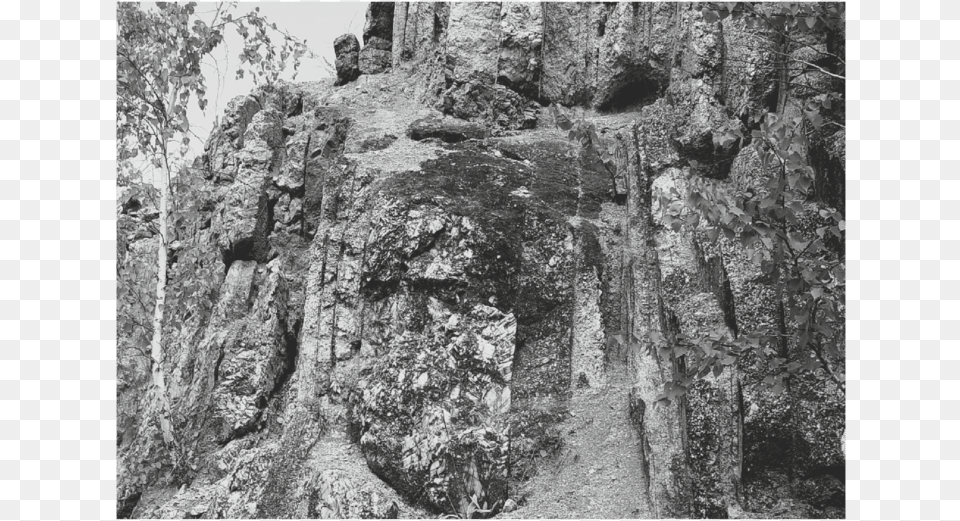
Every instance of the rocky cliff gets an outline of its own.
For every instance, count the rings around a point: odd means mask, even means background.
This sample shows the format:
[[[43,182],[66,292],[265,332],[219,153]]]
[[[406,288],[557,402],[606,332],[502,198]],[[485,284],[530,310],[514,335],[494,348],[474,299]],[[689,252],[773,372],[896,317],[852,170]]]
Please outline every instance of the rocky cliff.
[[[612,336],[697,334],[721,327],[735,333],[775,320],[772,290],[735,240],[714,244],[664,225],[654,191],[690,183],[690,159],[709,165],[698,173],[721,186],[751,183],[761,168],[751,149],[716,149],[712,139],[717,128],[749,128],[747,115],[762,109],[797,115],[808,89],[781,80],[774,65],[783,54],[821,48],[842,54],[843,34],[810,35],[804,46],[786,47],[737,20],[708,25],[690,4],[374,3],[369,12],[362,50],[356,40],[342,42],[344,77],[326,82],[266,87],[232,101],[191,174],[204,177],[203,215],[172,259],[171,291],[206,276],[212,312],[166,318],[164,361],[177,443],[165,446],[154,420],[144,413],[150,394],[149,365],[129,352],[129,341],[120,330],[118,515],[125,517],[201,518],[427,517],[442,514],[518,517],[843,517],[843,399],[821,380],[798,378],[787,392],[775,396],[760,385],[763,375],[755,360],[741,359],[718,377],[699,379],[685,398],[666,405],[655,400],[665,385],[664,362],[654,351],[621,349]],[[120,212],[120,284],[134,285],[149,277],[155,247],[146,211],[127,203]],[[843,132],[823,129],[809,143],[818,189],[810,205],[843,205]],[[618,153],[613,171],[556,128],[544,105],[580,106]],[[201,265],[180,261],[191,248],[219,253]],[[813,85],[827,85],[830,77],[811,74]]]

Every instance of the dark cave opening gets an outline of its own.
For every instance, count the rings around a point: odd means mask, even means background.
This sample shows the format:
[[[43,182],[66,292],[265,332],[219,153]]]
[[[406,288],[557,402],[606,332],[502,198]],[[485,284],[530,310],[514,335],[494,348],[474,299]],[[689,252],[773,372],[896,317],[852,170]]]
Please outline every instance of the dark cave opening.
[[[597,107],[599,112],[623,112],[638,109],[654,102],[661,96],[663,89],[661,83],[653,78],[642,76],[637,73],[634,78],[624,81],[621,86],[614,89]]]

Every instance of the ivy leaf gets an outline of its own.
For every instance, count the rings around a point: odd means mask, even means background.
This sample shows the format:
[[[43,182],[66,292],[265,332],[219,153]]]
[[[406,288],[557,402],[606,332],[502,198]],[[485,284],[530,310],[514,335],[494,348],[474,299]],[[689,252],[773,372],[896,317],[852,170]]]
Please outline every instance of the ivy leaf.
[[[773,386],[770,391],[775,395],[781,395],[785,388],[783,383],[782,380],[778,380]]]
[[[815,128],[819,130],[823,124],[823,120],[821,116],[817,113],[808,114],[808,117]]]
[[[719,236],[720,231],[718,227],[714,227],[707,230],[707,234],[708,238],[712,244],[716,242]]]

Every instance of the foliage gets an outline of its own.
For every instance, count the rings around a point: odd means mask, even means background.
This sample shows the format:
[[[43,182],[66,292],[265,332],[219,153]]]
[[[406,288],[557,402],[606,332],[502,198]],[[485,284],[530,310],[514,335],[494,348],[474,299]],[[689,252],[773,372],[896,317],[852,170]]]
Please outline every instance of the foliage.
[[[442,337],[427,339],[405,333],[389,341],[390,347],[368,376],[360,380],[352,398],[354,416],[360,425],[361,444],[369,447],[398,440],[402,467],[413,481],[423,483],[422,492],[436,505],[447,505],[458,517],[468,518],[494,513],[504,498],[493,489],[507,477],[509,449],[512,438],[508,412],[510,407],[510,389],[504,382],[489,345],[485,346],[470,332],[450,340]]]
[[[155,11],[134,3],[118,3],[118,117],[117,124],[121,182],[140,192],[152,191],[151,198],[155,204],[163,194],[172,197],[171,220],[162,215],[160,221],[170,228],[172,240],[163,246],[175,252],[171,257],[178,259],[185,283],[172,296],[167,306],[178,311],[170,317],[190,316],[197,309],[205,319],[212,307],[208,296],[219,280],[213,269],[219,259],[215,249],[185,243],[197,240],[205,218],[201,209],[211,200],[210,189],[196,172],[182,165],[191,133],[186,108],[194,95],[201,110],[207,107],[205,78],[200,63],[223,41],[223,30],[233,25],[245,40],[238,77],[243,76],[244,66],[255,72],[255,77],[269,84],[275,84],[290,61],[298,69],[300,57],[306,52],[305,44],[279,30],[259,14],[259,8],[236,18],[228,11],[234,6],[218,3],[210,23],[200,19],[195,2],[184,4],[157,2]],[[143,182],[140,171],[131,160],[144,155],[153,167],[164,169],[168,191],[162,194]],[[139,321],[120,325],[136,339],[149,338],[148,328]],[[282,35],[283,43],[278,56],[270,37],[271,32]],[[181,146],[175,150],[169,145],[178,135]],[[133,289],[121,288],[121,297]]]
[[[722,234],[727,241],[738,241],[746,257],[756,265],[774,292],[777,322],[734,338],[723,328],[694,339],[681,334],[671,339],[658,339],[663,355],[674,360],[674,380],[666,385],[663,400],[684,394],[696,376],[718,375],[750,350],[766,363],[768,373],[763,382],[775,393],[783,392],[788,378],[800,372],[825,375],[843,395],[842,360],[845,287],[844,261],[842,252],[846,223],[841,212],[815,204],[812,189],[816,173],[809,164],[810,135],[824,125],[823,111],[842,100],[841,92],[825,92],[802,102],[802,115],[789,118],[776,114],[759,112],[753,116],[749,144],[758,158],[763,176],[754,186],[727,187],[693,176],[684,195],[674,189],[668,194],[659,194],[662,222],[676,231],[701,227],[708,241],[715,243]],[[706,22],[713,23],[723,19],[743,17],[749,26],[772,29],[787,39],[798,43],[793,34],[835,29],[843,23],[844,5],[833,3],[756,4],[748,2],[704,3],[701,11]],[[747,138],[738,128],[716,131],[713,142],[719,149],[746,145]],[[808,63],[836,80],[843,76]],[[689,162],[694,172],[699,165],[694,161]]]
[[[118,92],[117,111],[118,183],[151,198],[158,212],[154,225],[159,241],[155,260],[156,272],[132,272],[118,294],[122,306],[131,306],[117,314],[121,341],[143,354],[148,339],[154,386],[144,398],[151,408],[140,425],[159,424],[166,452],[153,447],[153,436],[138,436],[139,446],[130,457],[146,469],[172,462],[174,469],[160,475],[172,476],[182,471],[185,461],[171,422],[172,413],[164,379],[164,317],[174,318],[195,316],[201,321],[211,310],[209,295],[220,276],[212,271],[218,260],[215,249],[200,247],[203,206],[209,198],[201,179],[183,165],[192,134],[187,109],[193,97],[202,111],[207,107],[205,78],[201,62],[224,40],[223,31],[229,26],[235,27],[245,41],[240,70],[254,70],[257,80],[274,85],[290,60],[296,70],[306,45],[269,24],[256,10],[236,18],[228,12],[236,6],[216,3],[209,23],[201,19],[196,2],[183,3],[157,2],[154,9],[135,3],[118,3],[117,82]],[[190,283],[179,285],[168,301],[168,260],[180,263],[179,270]],[[156,287],[150,313],[143,315],[148,302],[137,288],[149,286],[143,278],[153,276]],[[143,181],[142,174],[152,168],[162,173],[162,180],[156,188]],[[270,37],[275,32],[283,37],[279,57]],[[144,484],[142,479],[132,485]]]
[[[173,291],[167,296],[170,309],[179,310],[169,317],[171,327],[181,329],[190,320],[205,322],[212,312],[214,300],[213,295],[222,282],[224,276],[221,256],[217,248],[211,248],[209,234],[204,232],[210,227],[215,195],[213,186],[205,182],[202,170],[195,168],[183,168],[171,187],[171,195],[176,204],[176,210],[171,223],[176,239],[170,244],[171,251],[175,253],[169,285]]]
[[[578,117],[571,118],[560,109],[557,104],[550,105],[550,111],[558,128],[568,132],[568,139],[577,141],[588,154],[595,154],[611,176],[615,192],[617,186],[615,173],[616,169],[616,162],[617,146],[615,142],[605,143],[599,136],[594,122],[586,120],[582,110]]]
[[[686,370],[667,388],[664,398],[670,398],[684,393],[694,378],[712,373],[718,375],[746,352],[752,350],[768,363],[770,373],[765,380],[775,393],[783,392],[786,377],[802,371],[824,371],[843,393],[844,383],[836,368],[842,365],[843,320],[845,279],[843,258],[835,245],[843,242],[846,223],[841,213],[832,208],[824,208],[810,200],[814,172],[805,159],[809,143],[802,117],[787,120],[775,114],[766,114],[758,130],[753,130],[751,146],[758,156],[766,177],[761,185],[734,188],[692,177],[685,195],[675,189],[659,195],[663,223],[676,231],[701,229],[708,242],[716,243],[722,235],[726,240],[738,242],[745,256],[756,265],[776,294],[777,312],[783,316],[780,324],[755,330],[736,338],[722,329],[696,339],[680,335],[668,342],[658,339],[664,354],[675,360],[682,358]],[[804,354],[790,360],[790,347]]]
[[[802,114],[795,117],[759,112],[748,121],[755,128],[747,136],[738,126],[714,130],[714,147],[727,150],[734,146],[751,148],[758,158],[763,178],[754,185],[737,187],[696,176],[698,161],[688,161],[692,172],[684,194],[675,188],[668,193],[657,193],[662,223],[676,231],[689,230],[707,242],[729,241],[738,243],[744,255],[757,266],[774,293],[778,322],[737,336],[723,327],[697,337],[649,332],[648,339],[675,370],[659,399],[667,401],[683,395],[697,378],[720,374],[748,352],[755,352],[768,368],[763,383],[776,393],[783,392],[790,376],[803,372],[832,380],[841,396],[844,392],[842,365],[845,283],[843,251],[846,223],[840,211],[817,204],[812,191],[815,173],[808,163],[811,137],[827,123],[824,113],[843,100],[842,92],[826,91],[802,101]],[[772,31],[799,47],[810,45],[799,40],[799,34],[838,29],[844,21],[843,3],[801,3],[757,4],[750,2],[702,2],[697,6],[706,22],[715,23],[727,18],[744,19],[748,27]],[[612,163],[616,151],[603,148],[592,123],[572,120],[554,106],[552,110],[558,127],[590,151],[596,151],[605,164]],[[784,54],[787,60],[797,60],[834,80],[843,80],[843,60],[819,48],[814,51],[834,58],[834,71]],[[608,342],[628,345],[638,349],[644,340],[631,335],[612,335]]]
[[[822,2],[818,3],[806,2],[762,3],[750,2],[699,2],[698,7],[706,23],[715,23],[729,17],[733,20],[743,19],[749,28],[760,29],[773,29],[803,33],[821,31],[827,28],[835,28],[845,21],[845,4],[841,2]]]
[[[118,3],[117,83],[118,87],[118,158],[124,171],[133,169],[131,159],[144,155],[147,162],[157,168],[171,159],[168,143],[179,135],[182,146],[189,144],[190,124],[187,115],[187,106],[194,95],[200,109],[204,111],[208,103],[206,96],[206,80],[202,70],[202,62],[224,39],[223,30],[232,25],[244,39],[244,50],[240,57],[241,64],[236,77],[242,77],[246,68],[255,72],[255,80],[274,85],[291,60],[296,73],[301,56],[308,51],[304,43],[281,31],[259,14],[259,6],[244,16],[234,18],[229,11],[232,5],[217,4],[215,13],[209,23],[200,19],[195,2],[185,3],[157,2],[155,10],[143,8],[139,3]],[[279,58],[270,37],[271,31],[283,37]]]

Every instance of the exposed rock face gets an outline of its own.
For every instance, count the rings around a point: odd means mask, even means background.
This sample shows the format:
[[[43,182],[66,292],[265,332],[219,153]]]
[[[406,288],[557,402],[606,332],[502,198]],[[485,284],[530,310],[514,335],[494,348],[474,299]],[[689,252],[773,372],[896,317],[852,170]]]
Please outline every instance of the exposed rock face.
[[[392,60],[392,53],[388,50],[382,50],[371,46],[367,46],[359,53],[359,69],[362,74],[376,74],[384,72],[390,68]]]
[[[363,33],[364,48],[360,51],[359,60],[359,67],[362,74],[377,74],[388,70],[392,64],[393,29],[395,4],[391,2],[373,2],[369,5],[366,15],[366,21]]]
[[[231,102],[195,168],[209,187],[200,222],[176,252],[180,260],[203,248],[219,253],[209,264],[177,263],[171,270],[171,292],[202,282],[210,314],[168,312],[163,369],[168,375],[178,448],[165,447],[154,423],[142,416],[151,368],[139,358],[121,356],[119,514],[137,517],[397,518],[507,511],[516,516],[643,517],[843,517],[843,402],[832,388],[813,378],[796,378],[790,391],[775,396],[763,390],[764,371],[747,355],[721,374],[696,380],[683,400],[657,402],[668,374],[649,333],[667,339],[722,330],[735,335],[775,320],[775,293],[737,241],[672,230],[654,194],[701,181],[725,190],[755,186],[765,174],[753,150],[714,146],[719,129],[751,130],[744,115],[771,108],[797,114],[801,103],[768,86],[772,51],[738,44],[758,37],[737,20],[708,25],[684,4],[373,3],[369,9],[362,52],[352,34],[337,39],[337,82],[265,87]],[[118,277],[129,286],[151,276],[150,260],[159,243],[148,227],[153,211],[127,196],[120,208]],[[588,109],[602,139],[619,150],[612,170],[541,117],[540,103],[570,103]],[[821,187],[808,208],[834,204],[844,133],[820,130],[809,144]],[[595,510],[587,496],[615,478],[622,499]],[[580,446],[584,438],[624,452],[622,461]],[[757,68],[731,67],[733,54]],[[135,345],[128,331],[120,330],[120,344]],[[609,341],[617,336],[636,340],[631,347]],[[364,73],[357,88],[337,88]]]
[[[490,136],[487,128],[478,124],[450,118],[443,119],[431,118],[423,118],[412,123],[408,131],[409,138],[418,141],[433,138],[448,143],[455,143],[471,139],[481,139]]]
[[[450,4],[446,2],[400,2],[395,4],[393,35],[394,66],[410,61],[430,60],[434,58],[433,54],[435,50],[440,48],[446,36],[450,10]]]
[[[471,3],[453,3],[447,8],[400,4],[395,18],[394,48],[399,50],[394,64],[412,61],[431,67],[436,54],[445,85],[441,90],[441,102],[444,112],[468,119],[484,119],[511,128],[523,127],[524,98],[618,110],[650,101],[661,95],[669,81],[670,71],[678,54],[682,31],[680,8],[678,4],[580,3],[517,3],[475,2]],[[481,110],[495,105],[497,109],[492,115]]]
[[[334,41],[335,55],[336,56],[335,65],[337,73],[337,80],[335,85],[343,85],[357,79],[361,73],[359,63],[360,45],[354,34],[343,34]]]
[[[502,6],[500,16],[500,40],[498,52],[497,77],[499,83],[527,97],[535,99],[540,98],[541,55],[543,39],[543,6],[539,4],[514,2],[504,2]]]
[[[371,2],[366,13],[366,20],[363,32],[363,40],[364,46],[371,46],[375,48],[388,51],[392,50],[393,30],[395,3],[391,2]]]

